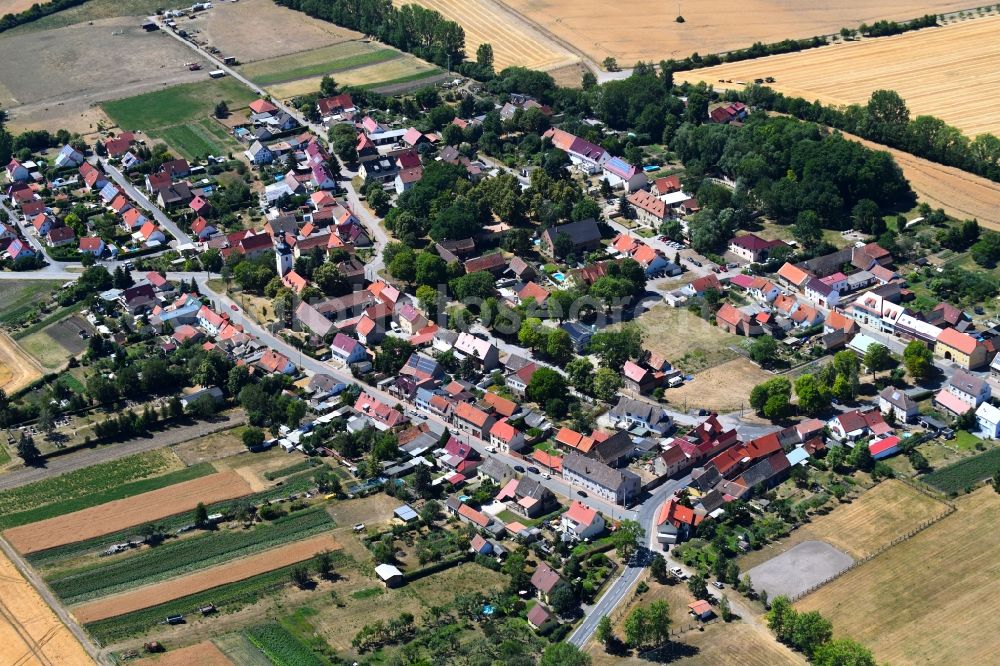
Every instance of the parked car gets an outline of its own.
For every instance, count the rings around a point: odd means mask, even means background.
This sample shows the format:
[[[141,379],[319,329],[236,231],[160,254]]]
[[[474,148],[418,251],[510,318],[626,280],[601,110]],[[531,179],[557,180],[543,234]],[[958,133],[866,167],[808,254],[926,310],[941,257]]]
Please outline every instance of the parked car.
[[[577,495],[583,498],[587,498],[589,496],[588,495],[585,491],[579,490],[578,492],[577,490]]]
[[[724,585],[721,581],[715,580],[717,581],[713,581],[712,585],[718,589],[724,589]]]
[[[540,474],[540,469],[534,466],[529,466],[527,469],[528,472],[536,474]]]
[[[514,465],[514,470],[519,473],[525,473],[525,471],[526,471],[524,467],[520,465]]]

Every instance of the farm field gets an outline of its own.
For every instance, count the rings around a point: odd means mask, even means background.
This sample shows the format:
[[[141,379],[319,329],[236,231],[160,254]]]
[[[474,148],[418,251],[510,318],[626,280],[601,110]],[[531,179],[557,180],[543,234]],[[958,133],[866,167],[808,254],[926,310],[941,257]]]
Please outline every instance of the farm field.
[[[232,663],[241,666],[274,666],[271,662],[263,655],[257,647],[252,644],[242,632],[235,632],[212,638],[212,642]]]
[[[21,339],[18,344],[47,370],[52,370],[62,367],[72,354],[67,350],[45,331],[41,331],[27,336]]]
[[[202,571],[183,577],[165,581],[72,608],[73,615],[82,623],[89,623],[130,613],[251,577],[303,561],[324,550],[337,550],[339,546],[330,535],[320,535]]]
[[[989,102],[1000,98],[1000,70],[994,66],[1000,56],[1000,16],[988,16],[935,28],[921,30],[894,36],[832,45],[791,54],[786,54],[678,73],[678,81],[707,81],[716,87],[741,86],[734,83],[772,76],[777,80],[771,86],[784,93],[837,105],[865,104],[874,90],[886,88],[897,91],[907,103],[911,116],[932,115],[960,129],[968,136],[1000,132],[1000,121],[991,110]],[[719,80],[732,80],[734,84],[722,84]],[[975,89],[976,95],[966,94]]]
[[[625,20],[622,6],[598,0],[496,0],[538,25],[548,34],[572,48],[579,50],[599,64],[607,56],[616,57],[621,67],[630,67],[638,60],[655,61],[671,58],[684,58],[694,53],[717,53],[751,46],[755,41],[771,42],[835,33],[845,26],[854,28],[863,22],[870,24],[881,19],[905,20],[926,14],[966,9],[970,6],[957,0],[932,0],[922,3],[911,0],[891,0],[876,5],[858,0],[848,0],[838,3],[805,3],[788,0],[773,1],[755,0],[741,4],[738,11],[718,0],[678,5],[648,0],[638,0],[628,6],[628,18],[641,16],[641,20]],[[674,22],[679,13],[685,19],[685,23]]]
[[[264,86],[306,78],[313,78],[347,69],[355,68],[401,57],[402,53],[393,49],[358,41],[349,41],[310,51],[255,62],[239,67],[241,73],[259,85]]]
[[[306,52],[347,41],[366,39],[364,35],[278,5],[272,0],[240,0],[239,3],[215,3],[211,10],[199,14],[197,18],[188,24],[193,27],[195,40],[202,44],[209,44],[221,50],[224,55],[236,57],[241,64],[301,52]]]
[[[10,115],[12,128],[33,127],[61,127],[86,134],[96,131],[96,122],[99,118],[91,107],[102,101],[135,95],[171,85],[208,78],[204,72],[190,72],[183,64],[199,57],[171,37],[158,33],[145,33],[133,18],[109,18],[95,21],[93,25],[84,24],[23,33],[6,33],[0,41],[0,62],[4,62],[6,74],[0,84],[0,102]],[[99,67],[94,67],[92,55],[94,44],[100,44],[101,61],[116,63],[116,76],[109,76]],[[36,76],[39,71],[47,72],[44,77]]]
[[[793,531],[787,538],[756,551],[751,551],[739,559],[740,568],[747,570],[805,541],[816,540],[828,543],[858,560],[914,529],[924,522],[941,515],[949,509],[946,504],[920,492],[900,480],[887,480],[878,484],[850,503],[837,505],[830,513],[813,517],[810,522]]]
[[[459,23],[465,31],[465,48],[467,57],[474,58],[478,46],[483,43],[491,43],[494,54],[494,68],[497,72],[509,66],[518,65],[541,71],[546,71],[579,62],[578,57],[500,2],[492,0],[418,0],[417,4],[439,12],[446,18]],[[396,7],[409,3],[405,0],[393,0]],[[573,85],[579,85],[578,76]]]
[[[255,97],[244,85],[227,77],[220,79],[211,79],[172,87],[105,103],[102,107],[107,114],[120,128],[128,130],[155,130],[201,119],[210,116],[219,100],[225,100],[232,111],[247,106]]]
[[[249,485],[239,476],[231,472],[220,472],[131,497],[112,501],[105,504],[7,530],[4,534],[15,548],[26,554],[89,539],[194,509],[198,503],[209,504],[246,495],[252,491]]]
[[[925,201],[934,208],[942,208],[949,215],[961,220],[976,218],[982,226],[995,230],[1000,230],[1000,184],[953,167],[947,167],[901,151],[845,134],[845,136],[876,150],[885,150],[893,156],[920,201]]]
[[[143,659],[135,663],[145,666],[189,666],[193,664],[200,666],[230,666],[234,663],[212,642],[207,641],[182,648],[170,650],[164,654]]]
[[[0,0],[0,16],[8,14],[15,14],[20,13],[30,8],[34,4],[33,0]]]
[[[22,350],[6,333],[0,332],[0,387],[9,394],[19,390],[30,384],[43,375],[39,365]]]
[[[157,8],[162,8],[163,4],[161,0],[130,0],[126,5],[118,0],[88,0],[83,4],[63,10],[13,29],[5,34],[19,34],[54,29],[91,21],[129,16],[145,17],[155,12]],[[25,0],[12,0],[19,3]],[[11,0],[2,0],[9,3]]]
[[[208,117],[186,123],[146,132],[151,138],[161,140],[185,158],[194,159],[210,154],[215,155],[223,155],[240,151],[240,144],[227,131],[224,127],[212,118]]]
[[[995,528],[1000,516],[1000,496],[990,488],[984,488],[956,500],[957,511],[909,540],[890,549],[796,603],[799,610],[818,610],[833,623],[835,636],[849,636],[871,647],[879,663],[906,664],[967,664],[992,662],[1000,645],[1000,560],[995,556],[1000,544],[1000,533]]]
[[[984,480],[992,477],[1000,468],[1000,448],[995,448],[985,452],[936,470],[922,477],[923,481],[947,493],[958,493],[975,486]]]
[[[247,639],[255,646],[274,664],[294,664],[298,666],[323,666],[324,662],[306,645],[284,627],[278,624],[268,624],[252,627],[245,632]]]
[[[244,557],[329,530],[334,525],[326,512],[318,508],[306,511],[300,511],[248,530],[239,529],[210,531],[180,539],[170,539],[155,548],[134,551],[130,554],[106,558],[46,577],[51,590],[68,604],[77,604],[214,566],[240,557]]]
[[[5,280],[4,285],[4,301],[0,308],[0,325],[7,327],[19,324],[23,321],[29,320],[31,316],[37,316],[39,306],[49,300],[53,291],[61,285],[61,281],[33,280]]]
[[[0,527],[11,525],[10,516],[55,503],[72,501],[85,496],[106,491],[115,491],[119,486],[148,477],[183,467],[170,451],[156,450],[85,468],[19,487],[0,491]]]
[[[342,71],[334,77],[337,83],[342,86],[355,86],[378,89],[392,85],[416,81],[436,75],[442,71],[434,66],[411,55],[405,54],[392,60]],[[283,99],[318,91],[321,77],[311,77],[269,86],[268,90],[276,97]]]
[[[5,555],[0,552],[0,664],[57,664],[69,666],[82,666],[94,663],[67,627],[62,623],[37,592]]]

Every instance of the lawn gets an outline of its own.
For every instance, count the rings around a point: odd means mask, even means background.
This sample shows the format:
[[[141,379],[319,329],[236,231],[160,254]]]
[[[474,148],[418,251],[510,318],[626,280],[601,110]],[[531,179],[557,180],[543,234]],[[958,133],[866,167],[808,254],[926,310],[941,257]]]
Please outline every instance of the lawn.
[[[40,331],[20,339],[18,343],[21,347],[47,369],[52,370],[62,367],[72,354],[44,331]]]
[[[6,445],[0,442],[0,468],[10,462],[11,458]]]
[[[826,542],[856,559],[861,558],[907,533],[929,519],[937,517],[948,511],[948,505],[916,490],[902,481],[887,480],[875,486],[850,503],[838,504],[830,513],[813,517],[810,522],[793,531],[788,538],[757,551],[752,551],[739,560],[740,569],[747,570],[805,541],[818,540]]]
[[[361,42],[344,42],[323,48],[251,63],[240,67],[240,72],[259,85],[264,86],[306,78],[320,77],[340,71],[379,63],[401,57],[401,53],[393,49],[380,48]]]
[[[122,129],[148,131],[189,122],[210,116],[218,102],[224,100],[232,110],[246,106],[255,99],[253,93],[241,83],[229,77],[211,79],[201,82],[179,85],[132,97],[103,103],[102,107],[107,115]]]
[[[727,347],[740,345],[745,338],[727,333],[683,308],[672,308],[665,305],[657,305],[639,316],[636,321],[643,334],[644,346],[663,355],[677,367],[685,372],[694,373],[720,364],[736,357],[736,353]]]
[[[16,516],[26,516],[30,510],[57,502],[63,504],[102,492],[117,492],[120,486],[180,467],[180,463],[171,452],[156,450],[85,468],[16,488],[0,491],[0,529],[28,523],[42,518],[23,519]]]
[[[162,140],[181,155],[189,159],[196,159],[209,155],[224,155],[238,151],[240,147],[239,143],[211,118],[203,118],[199,120],[147,132],[151,138]]]
[[[817,610],[833,622],[835,636],[849,636],[869,646],[880,663],[905,664],[992,664],[1000,646],[1000,558],[995,556],[1000,546],[1000,531],[996,530],[1000,515],[1000,496],[991,488],[983,488],[956,500],[957,512],[821,588],[795,605],[801,610]]]

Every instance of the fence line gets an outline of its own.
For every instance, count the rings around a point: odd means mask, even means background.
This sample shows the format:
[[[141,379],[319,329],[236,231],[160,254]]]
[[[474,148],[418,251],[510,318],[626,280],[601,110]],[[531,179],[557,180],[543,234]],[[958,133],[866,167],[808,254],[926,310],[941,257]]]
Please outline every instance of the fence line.
[[[855,561],[845,569],[813,585],[800,593],[790,596],[790,601],[796,601],[805,597],[863,564],[868,562],[896,545],[908,540],[929,527],[955,512],[957,509],[949,503],[947,509],[937,516],[924,521],[908,532],[893,539],[889,542],[881,546],[874,551]]]

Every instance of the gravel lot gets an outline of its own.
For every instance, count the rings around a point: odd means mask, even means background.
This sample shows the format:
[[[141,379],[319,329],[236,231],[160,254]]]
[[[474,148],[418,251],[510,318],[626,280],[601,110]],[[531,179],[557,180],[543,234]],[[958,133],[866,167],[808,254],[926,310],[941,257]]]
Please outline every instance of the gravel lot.
[[[806,541],[754,568],[748,571],[756,591],[766,590],[770,599],[780,595],[794,596],[827,579],[850,566],[854,559],[824,541]]]

